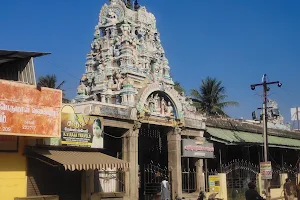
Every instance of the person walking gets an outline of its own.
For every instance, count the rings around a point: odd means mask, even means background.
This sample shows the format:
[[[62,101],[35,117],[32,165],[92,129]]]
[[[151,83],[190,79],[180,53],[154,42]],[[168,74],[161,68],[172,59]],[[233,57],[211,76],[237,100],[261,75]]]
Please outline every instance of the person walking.
[[[162,182],[161,183],[161,200],[171,200],[170,195],[170,185],[168,181],[167,182],[167,178],[164,178]]]
[[[297,200],[300,200],[300,181],[296,186],[296,188]]]
[[[245,192],[245,196],[246,200],[264,200],[264,198],[260,196],[256,189],[256,185],[252,182],[250,182],[249,184],[248,182],[248,187],[249,189]]]
[[[286,180],[286,181],[283,186],[284,192],[284,196],[285,200],[294,200],[294,196],[292,192],[292,186],[291,181],[288,177]]]

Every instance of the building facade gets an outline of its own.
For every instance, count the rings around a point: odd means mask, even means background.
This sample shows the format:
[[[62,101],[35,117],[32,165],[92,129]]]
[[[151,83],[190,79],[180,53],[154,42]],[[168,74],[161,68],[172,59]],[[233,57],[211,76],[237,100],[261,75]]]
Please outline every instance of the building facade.
[[[1,86],[0,91],[0,161],[0,199],[7,200],[13,200],[18,197],[27,197],[27,159],[24,153],[25,146],[35,141],[35,131],[24,130],[29,126],[23,126],[23,130],[17,127],[26,120],[25,119],[24,113],[29,113],[31,108],[28,106],[34,106],[38,107],[39,105],[36,101],[34,102],[30,99],[28,99],[28,94],[21,93],[30,91],[32,96],[38,93],[42,93],[41,90],[36,89],[36,82],[33,59],[40,56],[46,55],[47,53],[0,50],[0,82]],[[23,101],[18,98],[18,97],[27,99]],[[25,106],[27,110],[22,110]],[[26,102],[30,104],[25,105]],[[56,104],[53,101],[52,104]]]
[[[183,187],[185,183],[182,178],[183,168],[193,168],[197,174],[192,181],[188,180],[193,186],[194,190],[188,190],[190,196],[198,196],[201,187],[204,187],[202,179],[202,162],[201,158],[205,158],[205,153],[194,157],[190,160],[182,155],[182,151],[195,151],[194,147],[205,143],[203,136],[205,128],[204,117],[197,113],[191,102],[183,94],[179,94],[174,88],[174,83],[170,75],[170,67],[163,48],[156,25],[156,20],[153,14],[147,11],[145,7],[141,6],[135,1],[133,8],[128,8],[122,0],[111,0],[109,5],[105,4],[101,9],[98,23],[95,27],[94,38],[91,45],[91,50],[87,55],[85,70],[77,90],[77,95],[71,103],[76,113],[102,117],[104,126],[104,150],[114,156],[129,162],[130,166],[127,174],[128,185],[126,189],[127,197],[132,200],[137,199],[146,199],[154,196],[159,192],[161,179],[168,178],[171,184],[173,198],[183,196]],[[183,148],[182,139],[195,141],[191,148]]]

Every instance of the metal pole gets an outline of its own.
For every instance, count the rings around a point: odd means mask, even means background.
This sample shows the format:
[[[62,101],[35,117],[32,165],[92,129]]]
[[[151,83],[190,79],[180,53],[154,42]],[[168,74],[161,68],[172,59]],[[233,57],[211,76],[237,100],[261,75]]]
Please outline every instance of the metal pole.
[[[188,157],[187,159],[187,167],[188,171],[187,176],[188,174],[187,180],[188,184],[187,182],[188,190],[188,194],[190,191],[190,184],[189,186],[190,182],[190,168],[189,163],[190,161]]]
[[[297,130],[298,132],[300,128],[299,115],[299,111],[297,106],[296,108],[296,114],[298,126],[298,130]]]
[[[263,116],[264,132],[264,161],[267,162],[268,160],[268,142],[267,127],[267,108],[266,95],[266,91],[264,91],[264,97],[263,112]]]
[[[264,134],[264,161],[267,162],[268,162],[268,134],[267,123],[268,119],[267,106],[267,93],[268,89],[266,81],[266,77],[264,77],[263,86],[263,94],[264,98],[263,109],[263,116]],[[270,199],[269,186],[269,180],[265,180],[265,185],[266,199],[268,200]]]
[[[264,73],[262,83],[249,85],[253,91],[258,86],[262,86],[263,88],[263,123],[264,129],[263,127],[264,132],[263,136],[264,140],[264,161],[267,162],[268,160],[268,135],[267,130],[268,132],[267,125],[268,118],[267,113],[267,93],[269,89],[268,86],[269,85],[277,84],[280,88],[282,85],[279,81],[267,82],[267,75],[265,74]],[[270,199],[269,188],[270,182],[269,180],[265,180],[265,185],[266,199],[268,200]]]
[[[208,174],[207,163],[207,159],[204,159],[205,163],[205,178],[206,176],[205,180],[206,188],[206,192],[210,191],[207,189],[209,188],[208,183]]]
[[[221,149],[219,149],[219,156],[220,168],[222,174],[222,156]]]

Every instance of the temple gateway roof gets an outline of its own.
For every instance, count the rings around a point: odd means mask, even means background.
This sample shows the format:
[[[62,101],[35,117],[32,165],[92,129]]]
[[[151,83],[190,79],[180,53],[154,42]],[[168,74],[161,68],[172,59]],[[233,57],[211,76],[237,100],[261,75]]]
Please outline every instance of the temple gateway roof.
[[[183,94],[179,94],[174,88],[174,83],[169,73],[170,69],[169,63],[160,40],[160,35],[156,26],[156,20],[153,14],[147,11],[145,7],[136,5],[134,9],[128,9],[122,0],[111,0],[109,5],[105,4],[101,9],[99,16],[99,20],[95,27],[94,38],[91,44],[91,49],[88,53],[85,68],[85,72],[82,76],[77,91],[77,95],[74,100],[74,103],[89,102],[98,102],[111,105],[120,105],[135,108],[140,116],[150,115],[162,118],[168,118],[181,121],[184,117],[202,119],[201,116],[197,116],[196,112],[191,103]]]

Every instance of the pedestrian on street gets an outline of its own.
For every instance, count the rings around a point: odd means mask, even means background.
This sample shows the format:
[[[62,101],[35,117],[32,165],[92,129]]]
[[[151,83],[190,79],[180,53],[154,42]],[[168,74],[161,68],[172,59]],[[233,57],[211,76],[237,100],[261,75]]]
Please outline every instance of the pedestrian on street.
[[[284,196],[285,200],[294,200],[294,196],[292,192],[292,186],[291,181],[288,177],[286,180],[286,181],[283,186],[284,192]]]
[[[170,187],[169,182],[168,182],[166,177],[164,178],[163,179],[161,183],[161,200],[171,200],[170,195]]]
[[[297,200],[300,200],[300,181],[297,186],[296,184],[296,188]]]
[[[256,185],[252,182],[250,182],[249,184],[248,182],[248,187],[249,189],[245,192],[245,196],[246,200],[263,200],[264,198],[260,196],[256,189]]]
[[[199,195],[197,199],[198,200],[204,200],[205,196],[206,197],[203,191],[200,191]]]

